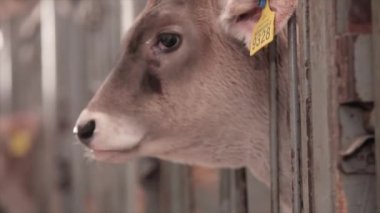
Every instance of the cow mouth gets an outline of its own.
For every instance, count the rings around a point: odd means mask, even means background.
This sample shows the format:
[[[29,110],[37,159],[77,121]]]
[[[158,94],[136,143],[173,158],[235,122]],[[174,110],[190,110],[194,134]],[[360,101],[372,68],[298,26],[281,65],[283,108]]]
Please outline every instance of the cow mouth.
[[[103,162],[118,163],[122,163],[132,158],[137,157],[138,154],[140,149],[143,142],[146,141],[147,135],[146,133],[135,145],[130,147],[118,149],[112,149],[102,148],[94,146],[91,146],[87,147],[87,153],[90,158],[99,161]]]
[[[118,163],[125,162],[127,159],[132,158],[137,155],[140,146],[138,145],[136,146],[128,149],[116,150],[112,150],[92,149],[88,149],[89,154],[90,158],[94,159],[98,161],[105,162]]]

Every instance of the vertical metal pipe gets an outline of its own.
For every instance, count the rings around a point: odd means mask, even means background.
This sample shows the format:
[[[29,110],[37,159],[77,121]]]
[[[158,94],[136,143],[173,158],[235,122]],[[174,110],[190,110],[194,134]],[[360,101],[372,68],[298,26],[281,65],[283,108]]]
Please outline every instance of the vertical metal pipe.
[[[336,162],[336,158],[333,154],[337,150],[333,147],[337,145],[335,128],[337,116],[337,109],[332,106],[332,98],[336,97],[336,90],[332,91],[336,82],[331,81],[336,72],[336,57],[337,53],[336,46],[336,1],[326,0],[318,0],[320,1],[308,0],[309,8],[309,18],[308,20],[310,27],[308,28],[310,37],[310,84],[311,94],[310,99],[311,111],[310,115],[311,135],[310,150],[312,175],[311,177],[312,193],[311,197],[313,210],[315,212],[332,213],[336,212],[336,202],[337,194],[335,177]]]
[[[225,170],[221,170],[220,175],[221,178],[220,183],[220,207],[219,212],[224,213],[232,212],[232,191],[230,185],[230,184],[232,177],[232,173],[230,170],[224,169]]]
[[[170,188],[171,204],[171,212],[174,213],[179,212],[184,213],[188,213],[193,212],[192,203],[192,195],[191,172],[190,167],[176,164],[172,164],[170,167],[170,174],[171,184]]]
[[[296,17],[294,14],[289,21],[288,30],[289,54],[290,81],[290,124],[291,130],[292,152],[292,158],[293,180],[293,213],[301,213],[301,200],[302,196],[301,183],[302,179],[301,166],[301,154],[300,113],[300,104],[298,87],[299,87],[298,79],[297,58],[297,46]]]
[[[46,123],[55,123],[51,121],[53,121],[56,117],[56,108],[57,86],[57,74],[56,51],[56,37],[55,14],[55,5],[54,1],[48,0],[41,0],[41,38],[42,78],[42,85],[43,103],[42,103],[44,111],[47,115],[45,118]]]
[[[49,0],[42,0],[40,4],[41,28],[41,50],[42,80],[41,78],[42,86],[42,99],[43,121],[43,138],[41,162],[42,163],[43,175],[39,176],[42,178],[40,187],[43,187],[40,194],[43,196],[44,208],[44,212],[56,213],[62,211],[59,206],[59,202],[56,184],[55,163],[54,159],[56,150],[54,146],[55,138],[57,131],[57,85],[56,40],[56,32],[55,1]]]
[[[66,73],[63,75],[67,76],[68,83],[60,86],[61,90],[67,91],[68,97],[66,99],[70,108],[70,112],[67,116],[70,124],[71,124],[70,128],[66,129],[70,141],[64,145],[66,153],[65,154],[70,162],[71,185],[72,189],[67,199],[69,204],[66,208],[71,212],[83,212],[86,207],[85,199],[91,184],[91,182],[86,180],[91,177],[89,173],[89,166],[85,163],[83,151],[74,141],[78,140],[73,137],[71,128],[75,123],[88,97],[87,93],[86,70],[85,38],[83,31],[79,26],[74,26],[66,19],[60,19],[57,23],[57,27],[58,31],[57,38],[58,54],[61,55],[59,64],[62,64],[58,68],[58,73]],[[64,150],[60,152],[64,155]],[[64,34],[59,32],[65,32]]]
[[[300,97],[301,131],[301,138],[302,144],[301,149],[302,163],[301,161],[302,175],[302,212],[313,212],[313,206],[311,194],[312,194],[312,169],[308,169],[312,167],[311,144],[312,125],[311,125],[311,106],[310,102],[311,98],[310,71],[310,33],[309,26],[310,28],[309,11],[309,0],[299,1],[299,6],[297,12],[297,21],[299,29],[298,32],[298,39],[299,37],[298,48],[299,54],[298,65],[300,69],[299,73],[300,83],[299,81]]]
[[[277,50],[276,39],[270,46],[269,48],[270,66],[270,98],[269,96],[270,102],[270,155],[271,177],[271,213],[279,213],[279,154],[278,131],[278,89],[277,66],[277,60],[276,56]]]
[[[226,169],[221,170],[220,193],[220,207],[219,212],[224,213],[241,213],[248,212],[247,200],[246,179],[246,173],[245,169],[234,170]]]
[[[13,84],[12,64],[11,53],[12,55],[11,47],[11,43],[10,28],[9,24],[5,23],[0,25],[0,115],[10,113],[12,108]]]
[[[236,191],[236,201],[235,199],[236,207],[236,212],[239,213],[243,213],[247,212],[248,213],[248,203],[247,176],[247,172],[250,172],[246,169],[239,169],[239,170],[235,172],[235,183],[234,187]]]
[[[127,213],[136,211],[137,207],[137,202],[136,195],[138,183],[136,171],[137,171],[137,163],[134,159],[134,161],[128,162],[125,172],[126,172],[125,179],[126,177],[126,193],[125,212]]]
[[[134,11],[135,6],[134,8],[135,1],[130,1],[120,0],[121,16],[121,36],[123,37],[126,32],[132,25],[136,12],[137,11]]]
[[[372,0],[372,8],[373,40],[372,50],[373,52],[374,83],[375,107],[375,143],[376,167],[376,171],[377,189],[376,187],[377,195],[377,201],[380,200],[380,59],[379,61],[380,55],[380,1],[376,0]],[[380,213],[380,203],[377,202],[377,213]]]

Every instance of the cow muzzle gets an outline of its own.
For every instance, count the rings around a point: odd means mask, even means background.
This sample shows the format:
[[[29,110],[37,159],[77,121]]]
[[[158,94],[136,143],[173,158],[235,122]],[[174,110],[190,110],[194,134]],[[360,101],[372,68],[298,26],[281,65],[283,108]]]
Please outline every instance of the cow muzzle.
[[[79,117],[73,131],[81,143],[92,150],[97,151],[126,151],[134,148],[143,140],[146,130],[131,117],[119,116],[112,116],[105,113],[86,110],[84,110]]]

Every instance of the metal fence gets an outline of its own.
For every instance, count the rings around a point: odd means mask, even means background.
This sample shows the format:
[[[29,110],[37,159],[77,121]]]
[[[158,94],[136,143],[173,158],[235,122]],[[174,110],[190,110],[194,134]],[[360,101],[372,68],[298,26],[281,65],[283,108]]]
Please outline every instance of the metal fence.
[[[31,193],[36,199],[39,212],[185,212],[233,212],[274,213],[281,212],[279,201],[280,181],[279,145],[280,141],[277,110],[278,82],[276,55],[276,41],[269,47],[270,68],[271,144],[271,190],[269,191],[245,170],[206,170],[172,164],[151,159],[144,159],[117,166],[106,165],[85,160],[79,146],[72,146],[71,126],[81,109],[110,69],[119,49],[121,36],[132,22],[133,18],[143,6],[145,1],[114,0],[110,1],[93,0],[63,1],[42,0],[39,6],[13,19],[0,24],[0,116],[32,109],[41,113],[43,133],[32,155],[35,170],[31,171]],[[292,144],[293,200],[293,212],[331,213],[336,212],[375,212],[380,199],[380,179],[375,175],[380,173],[380,149],[374,139],[379,138],[380,102],[380,4],[378,0],[356,2],[352,0],[322,0],[318,1],[303,0],[288,25],[290,121]]]

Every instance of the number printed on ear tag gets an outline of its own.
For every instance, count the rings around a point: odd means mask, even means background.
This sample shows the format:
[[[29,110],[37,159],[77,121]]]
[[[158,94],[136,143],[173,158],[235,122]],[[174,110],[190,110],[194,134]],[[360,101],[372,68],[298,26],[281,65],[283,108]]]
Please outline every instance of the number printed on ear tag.
[[[250,55],[252,56],[258,52],[261,49],[273,41],[274,37],[274,28],[275,12],[271,11],[269,4],[269,0],[266,0],[266,3],[261,16],[254,29],[253,30],[250,47]]]

